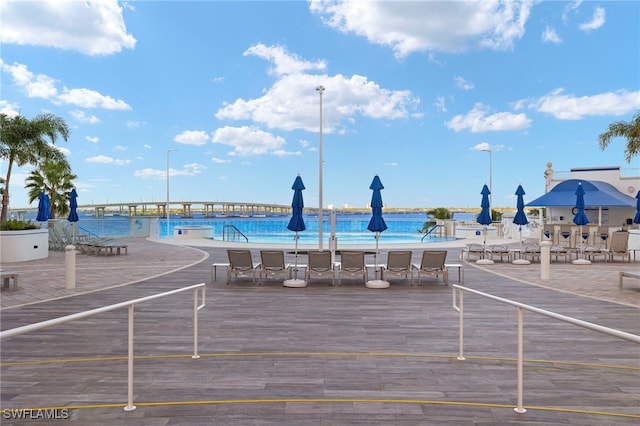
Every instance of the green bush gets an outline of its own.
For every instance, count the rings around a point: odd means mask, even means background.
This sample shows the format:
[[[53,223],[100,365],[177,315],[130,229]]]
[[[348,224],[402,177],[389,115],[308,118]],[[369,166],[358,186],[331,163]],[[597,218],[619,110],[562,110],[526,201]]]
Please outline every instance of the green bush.
[[[8,231],[15,230],[13,231],[22,230],[26,230],[39,229],[41,226],[30,221],[14,220],[9,220],[0,226],[0,230],[4,231]]]

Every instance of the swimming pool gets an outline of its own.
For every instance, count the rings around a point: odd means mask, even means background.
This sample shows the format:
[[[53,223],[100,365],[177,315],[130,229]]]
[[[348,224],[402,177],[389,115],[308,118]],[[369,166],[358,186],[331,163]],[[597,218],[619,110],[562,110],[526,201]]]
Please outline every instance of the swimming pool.
[[[167,231],[166,220],[158,220],[158,236],[165,237],[173,235],[176,227],[196,225],[205,225],[213,227],[214,239],[223,240],[223,232],[229,236],[228,229],[232,226],[242,233],[231,240],[242,242],[247,242],[242,235],[247,238],[249,243],[279,243],[286,244],[295,242],[295,233],[286,228],[290,220],[289,216],[247,218],[231,217],[227,218],[175,219],[171,218],[169,225],[171,229]],[[454,240],[455,236],[448,237],[428,236],[417,232],[423,227],[427,217],[423,214],[389,214],[384,216],[388,229],[380,235],[379,243],[387,244],[399,243],[440,242]],[[367,230],[371,215],[346,214],[336,216],[335,236],[339,244],[375,244],[375,234]],[[298,233],[299,239],[298,244],[313,244],[318,242],[318,216],[304,217],[307,230]],[[332,233],[328,217],[323,224],[323,242],[328,245]]]

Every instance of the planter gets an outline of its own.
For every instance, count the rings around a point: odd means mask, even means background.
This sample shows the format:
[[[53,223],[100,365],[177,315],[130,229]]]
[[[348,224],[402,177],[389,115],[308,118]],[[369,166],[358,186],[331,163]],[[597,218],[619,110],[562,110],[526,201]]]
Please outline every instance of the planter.
[[[48,229],[35,229],[33,230],[9,231],[0,231],[0,259],[1,263],[18,262],[47,258],[48,256]]]

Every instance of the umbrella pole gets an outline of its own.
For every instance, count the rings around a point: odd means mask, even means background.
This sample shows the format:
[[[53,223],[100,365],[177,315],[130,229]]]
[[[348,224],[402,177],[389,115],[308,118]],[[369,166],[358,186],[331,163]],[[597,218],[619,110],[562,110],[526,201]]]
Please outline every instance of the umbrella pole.
[[[379,237],[380,233],[378,232],[376,232],[376,238],[375,236],[376,241],[376,245],[375,264],[375,274],[377,280],[379,275],[378,265],[379,245]]]
[[[580,249],[580,258],[573,261],[572,263],[575,264],[580,264],[582,265],[591,264],[590,260],[585,259],[584,254],[584,246],[582,234],[582,225],[579,225],[579,229]]]
[[[483,236],[484,236],[483,241],[483,258],[481,259],[476,260],[476,264],[487,265],[492,264],[495,262],[492,260],[487,258],[486,246],[487,232],[487,225],[484,225],[484,229]]]
[[[298,231],[296,231],[295,234],[295,258],[294,265],[295,279],[297,279],[298,269],[298,240],[299,236],[298,235]]]

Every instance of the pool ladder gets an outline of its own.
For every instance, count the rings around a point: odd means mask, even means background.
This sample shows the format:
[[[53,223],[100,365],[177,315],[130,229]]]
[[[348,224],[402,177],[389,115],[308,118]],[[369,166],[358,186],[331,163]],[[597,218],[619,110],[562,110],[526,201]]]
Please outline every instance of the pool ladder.
[[[248,237],[245,236],[236,226],[232,225],[223,225],[223,241],[238,241],[243,238],[248,244],[249,240]]]

